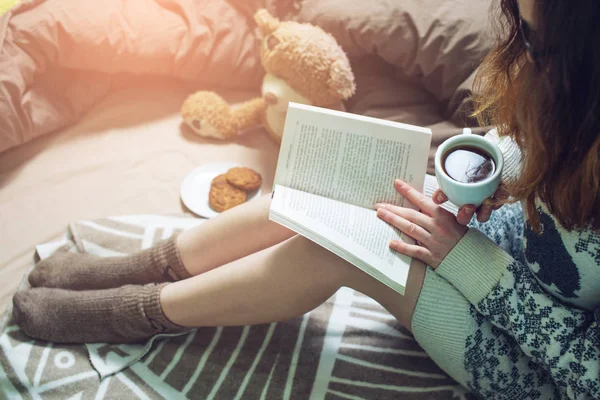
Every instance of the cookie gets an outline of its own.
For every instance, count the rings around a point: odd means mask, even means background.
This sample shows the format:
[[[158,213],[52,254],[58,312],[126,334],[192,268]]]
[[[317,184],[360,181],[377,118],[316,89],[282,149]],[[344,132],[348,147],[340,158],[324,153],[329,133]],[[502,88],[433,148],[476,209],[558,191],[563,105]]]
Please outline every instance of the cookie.
[[[212,209],[218,212],[222,212],[229,209],[246,202],[247,198],[246,192],[233,186],[226,182],[218,182],[211,184],[211,188],[209,194],[209,204]]]
[[[262,179],[260,175],[255,171],[249,168],[243,167],[236,167],[230,169],[226,174],[227,182],[236,187],[245,191],[250,191],[258,189],[262,183]]]
[[[227,181],[226,174],[221,174],[217,176],[211,181],[211,186],[214,185],[216,185],[222,183],[227,183]]]

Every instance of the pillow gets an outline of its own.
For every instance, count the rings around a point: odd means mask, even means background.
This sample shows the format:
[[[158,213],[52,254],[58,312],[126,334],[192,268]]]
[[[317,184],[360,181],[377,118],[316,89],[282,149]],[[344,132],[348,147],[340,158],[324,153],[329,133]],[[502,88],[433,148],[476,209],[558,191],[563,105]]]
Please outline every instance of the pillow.
[[[250,8],[258,8],[264,4],[264,0],[255,0],[241,8],[238,0],[230,2],[223,0],[137,0],[115,1],[61,0],[24,0],[0,18],[0,152],[38,136],[72,123],[110,89],[114,77],[122,73],[151,76],[166,76],[192,80],[208,86],[245,89],[259,88],[264,72],[260,63],[254,22],[249,18]]]
[[[400,75],[419,82],[440,101],[448,103],[456,90],[473,72],[490,49],[492,43],[489,25],[489,12],[490,0],[371,0],[365,1],[343,0],[299,0],[299,9],[291,18],[303,22],[311,22],[323,28],[334,36],[351,58],[374,54],[397,68]]]

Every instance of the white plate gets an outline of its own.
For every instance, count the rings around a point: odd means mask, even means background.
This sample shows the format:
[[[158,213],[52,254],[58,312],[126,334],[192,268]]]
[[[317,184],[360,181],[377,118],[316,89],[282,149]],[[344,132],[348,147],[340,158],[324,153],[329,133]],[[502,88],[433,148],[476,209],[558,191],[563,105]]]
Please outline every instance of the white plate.
[[[181,187],[181,197],[182,201],[189,210],[198,215],[207,218],[212,218],[220,214],[214,210],[210,206],[208,201],[210,188],[212,180],[217,176],[226,173],[230,168],[242,166],[234,163],[214,163],[202,165],[190,172],[185,178]],[[261,195],[261,189],[256,190],[248,193],[248,201],[249,201]]]

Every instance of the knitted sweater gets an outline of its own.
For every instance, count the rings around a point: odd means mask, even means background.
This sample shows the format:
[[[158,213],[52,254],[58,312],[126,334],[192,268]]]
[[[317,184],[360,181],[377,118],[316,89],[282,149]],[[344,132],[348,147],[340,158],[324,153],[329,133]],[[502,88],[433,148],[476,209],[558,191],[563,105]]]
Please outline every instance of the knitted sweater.
[[[537,206],[542,230],[538,235],[526,222],[521,239],[522,257],[515,258],[496,244],[502,239],[494,240],[475,228],[471,228],[437,268],[435,272],[453,285],[491,324],[510,335],[525,354],[549,374],[560,392],[571,398],[600,398],[600,233],[588,229],[568,231],[552,216],[545,205],[538,201]],[[505,158],[504,180],[515,179],[519,171],[520,152],[515,143],[505,138],[499,140],[494,130],[486,136],[500,145]],[[525,385],[533,377],[521,376]],[[502,235],[506,232],[494,232],[493,235]],[[492,379],[503,379],[498,375]]]

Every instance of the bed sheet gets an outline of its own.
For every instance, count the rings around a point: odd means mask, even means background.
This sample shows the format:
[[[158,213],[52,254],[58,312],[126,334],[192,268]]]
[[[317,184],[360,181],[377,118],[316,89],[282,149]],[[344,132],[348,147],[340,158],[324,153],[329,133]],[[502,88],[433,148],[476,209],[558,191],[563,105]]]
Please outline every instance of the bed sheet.
[[[263,192],[270,192],[278,155],[278,147],[260,128],[252,131],[238,141],[225,143],[200,139],[183,126],[178,113],[180,106],[190,91],[190,84],[176,81],[154,81],[137,85],[110,95],[98,104],[75,125],[62,131],[45,136],[0,154],[0,310],[4,312],[24,273],[32,264],[35,245],[46,242],[62,234],[70,222],[113,215],[144,214],[178,214],[187,211],[180,200],[179,189],[185,175],[202,163],[232,161],[257,169],[263,176]],[[241,101],[255,93],[231,92],[224,95],[231,101]]]

